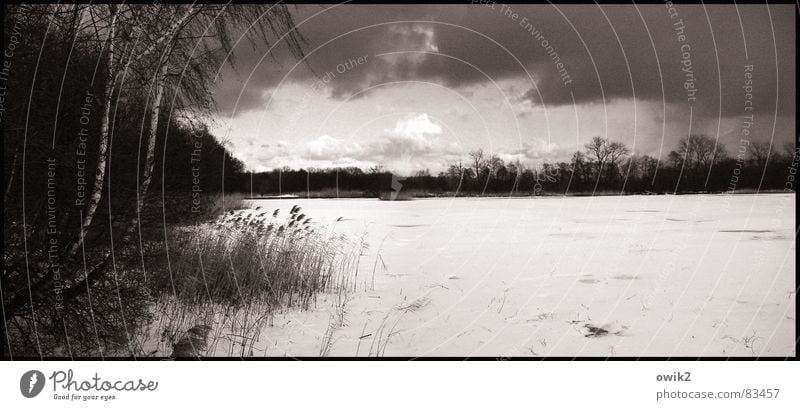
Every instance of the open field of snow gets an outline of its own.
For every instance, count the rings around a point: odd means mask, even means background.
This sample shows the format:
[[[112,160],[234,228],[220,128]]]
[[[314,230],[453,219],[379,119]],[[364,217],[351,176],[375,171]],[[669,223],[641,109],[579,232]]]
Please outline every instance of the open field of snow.
[[[320,295],[316,309],[304,312],[291,311],[275,316],[274,325],[264,329],[256,355],[281,356],[377,356],[786,356],[795,354],[795,195],[717,195],[536,198],[486,198],[432,199],[396,202],[361,199],[325,200],[278,199],[252,202],[270,210],[299,204],[318,226],[356,238],[363,236],[369,246],[361,260],[355,287],[344,301],[334,295]],[[344,325],[338,326],[332,318],[344,313]]]

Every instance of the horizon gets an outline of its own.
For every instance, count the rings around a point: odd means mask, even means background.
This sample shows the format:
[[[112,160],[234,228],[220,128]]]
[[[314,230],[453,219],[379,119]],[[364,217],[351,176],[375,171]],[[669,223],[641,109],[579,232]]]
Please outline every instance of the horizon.
[[[451,159],[449,163],[444,165],[439,169],[426,168],[414,169],[406,173],[398,172],[388,168],[379,163],[371,165],[350,165],[317,167],[313,166],[303,167],[294,167],[286,165],[258,171],[250,169],[245,170],[245,174],[257,174],[281,172],[298,172],[303,171],[310,172],[319,171],[323,172],[336,171],[345,171],[349,169],[356,168],[365,173],[373,172],[388,173],[402,177],[414,177],[426,172],[432,176],[436,176],[447,171],[448,166],[459,163],[469,169],[470,153],[465,153],[464,155]],[[570,165],[574,164],[574,155],[579,153],[587,157],[587,149],[585,146],[575,150],[564,159],[550,161],[546,160],[524,162],[519,160],[507,161],[503,160],[503,165],[512,165],[519,166],[524,170],[530,170],[536,172],[542,172],[545,165],[557,165],[561,163]],[[623,161],[634,158],[651,158],[658,161],[658,167],[666,167],[670,166],[667,155],[676,149],[669,149],[661,160],[649,154],[631,151],[623,157]],[[785,155],[796,156],[799,148],[795,146],[791,151],[788,143],[783,147],[773,146],[768,149],[772,156]],[[731,158],[730,148],[721,143],[716,146],[721,158]],[[499,155],[477,148],[483,151],[487,158],[496,156],[502,160]],[[751,154],[746,152],[746,155],[740,155],[743,159],[752,160]],[[590,163],[592,158],[583,158]]]

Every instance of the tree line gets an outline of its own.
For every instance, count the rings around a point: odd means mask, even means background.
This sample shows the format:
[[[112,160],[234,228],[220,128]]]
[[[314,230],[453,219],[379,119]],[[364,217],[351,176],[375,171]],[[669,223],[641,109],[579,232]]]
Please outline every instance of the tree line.
[[[677,146],[662,160],[646,155],[635,154],[623,143],[600,137],[595,137],[572,155],[570,162],[546,162],[536,167],[517,161],[505,161],[495,154],[489,154],[482,149],[471,151],[463,158],[452,162],[440,173],[433,175],[426,169],[409,176],[394,175],[379,165],[365,170],[355,167],[320,169],[291,169],[287,167],[267,172],[252,173],[242,185],[248,185],[253,195],[296,194],[303,195],[328,191],[325,196],[350,195],[379,196],[383,192],[392,191],[392,181],[400,182],[401,190],[410,191],[417,195],[537,195],[547,194],[658,193],[732,192],[754,190],[783,190],[785,182],[791,177],[796,150],[792,143],[777,148],[763,142],[742,140],[734,152],[729,153],[724,145],[705,135],[691,135],[680,140]]]

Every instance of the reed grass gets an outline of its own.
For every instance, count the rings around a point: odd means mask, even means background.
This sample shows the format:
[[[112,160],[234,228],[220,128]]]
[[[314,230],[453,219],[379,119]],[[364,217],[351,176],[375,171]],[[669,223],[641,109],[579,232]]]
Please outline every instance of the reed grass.
[[[271,323],[272,315],[279,310],[292,308],[305,309],[315,306],[319,293],[334,293],[342,306],[346,305],[347,294],[352,288],[361,248],[343,235],[332,235],[305,214],[298,205],[288,211],[256,209],[232,210],[226,212],[213,222],[174,230],[168,236],[166,257],[155,259],[162,262],[149,286],[156,299],[152,315],[157,318],[144,332],[138,343],[144,355],[161,355],[191,335],[187,330],[199,325],[211,327],[204,349],[203,355],[248,356],[268,353],[259,349],[258,340],[264,327]],[[338,319],[340,327],[345,319],[343,310]]]

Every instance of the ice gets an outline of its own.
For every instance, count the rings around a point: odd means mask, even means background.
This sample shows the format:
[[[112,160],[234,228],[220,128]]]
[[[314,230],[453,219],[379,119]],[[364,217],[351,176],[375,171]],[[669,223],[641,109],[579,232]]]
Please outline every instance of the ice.
[[[289,209],[297,203],[320,227],[355,238],[363,236],[370,246],[361,259],[357,285],[346,305],[346,324],[335,329],[328,355],[455,356],[794,356],[795,352],[795,202],[794,195],[771,194],[767,195],[712,195],[504,198],[444,198],[394,202],[365,199],[269,200],[270,208]],[[283,312],[263,334],[259,344],[267,356],[317,356],[336,307],[336,295],[322,295],[313,310]]]

